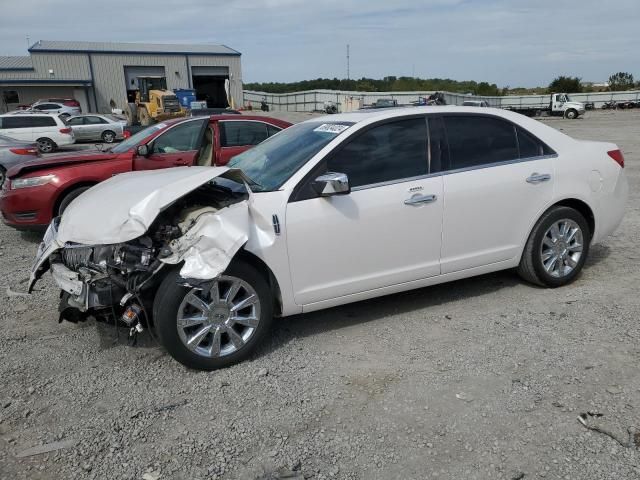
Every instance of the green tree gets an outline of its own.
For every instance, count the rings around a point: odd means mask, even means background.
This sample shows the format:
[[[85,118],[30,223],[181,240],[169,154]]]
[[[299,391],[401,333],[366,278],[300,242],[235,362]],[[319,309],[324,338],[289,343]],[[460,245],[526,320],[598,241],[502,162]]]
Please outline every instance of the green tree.
[[[634,78],[632,74],[627,72],[619,72],[614,74],[609,77],[609,91],[620,91],[629,90],[634,88]]]
[[[578,93],[582,92],[581,78],[577,77],[563,76],[559,76],[550,83],[548,87],[548,93]]]

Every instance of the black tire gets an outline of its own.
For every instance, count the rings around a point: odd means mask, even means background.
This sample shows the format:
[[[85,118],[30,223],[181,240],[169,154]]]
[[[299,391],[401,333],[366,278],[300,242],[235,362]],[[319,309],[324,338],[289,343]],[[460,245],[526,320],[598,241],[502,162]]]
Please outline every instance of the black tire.
[[[574,109],[568,109],[565,113],[565,117],[568,119],[576,119],[578,116],[578,112]]]
[[[525,246],[517,272],[524,280],[537,285],[553,288],[565,285],[573,281],[579,274],[588,255],[591,236],[589,226],[582,214],[573,208],[556,205],[543,214],[534,227]],[[557,278],[551,275],[545,270],[542,258],[542,242],[547,231],[554,223],[566,219],[572,220],[578,225],[583,235],[582,250],[580,258],[573,270],[568,275]]]
[[[42,153],[52,153],[56,148],[56,144],[51,139],[47,138],[40,138],[36,140],[39,151]]]
[[[236,277],[246,282],[256,291],[260,304],[259,322],[256,329],[243,346],[234,352],[224,356],[206,357],[193,352],[187,348],[179,336],[177,322],[178,311],[183,300],[192,289],[178,284],[179,272],[175,270],[168,274],[161,284],[156,293],[153,308],[153,322],[161,344],[173,358],[188,368],[208,371],[229,366],[246,359],[260,343],[270,328],[273,320],[273,297],[267,281],[262,274],[251,265],[242,261],[234,261],[223,274]]]
[[[58,216],[62,215],[70,203],[81,194],[92,187],[89,186],[83,186],[85,187],[80,187],[73,190],[67,193],[62,199],[59,205],[56,213]]]
[[[1,165],[0,168],[0,189],[1,189],[3,184],[6,179],[6,171]]]
[[[107,143],[111,143],[115,142],[116,134],[112,131],[107,130],[102,133],[102,138],[103,142]]]

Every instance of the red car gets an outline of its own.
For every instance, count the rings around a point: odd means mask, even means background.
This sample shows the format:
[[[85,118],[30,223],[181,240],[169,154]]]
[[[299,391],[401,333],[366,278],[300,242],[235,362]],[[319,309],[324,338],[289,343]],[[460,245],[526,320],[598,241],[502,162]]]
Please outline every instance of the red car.
[[[0,196],[0,211],[4,223],[18,229],[40,229],[47,226],[55,216],[60,215],[71,201],[90,187],[116,174],[132,171],[196,165],[203,166],[212,165],[223,166],[234,156],[248,149],[290,125],[288,122],[268,117],[243,115],[214,115],[209,117],[197,117],[163,122],[146,128],[108,150],[76,152],[52,155],[10,168]]]

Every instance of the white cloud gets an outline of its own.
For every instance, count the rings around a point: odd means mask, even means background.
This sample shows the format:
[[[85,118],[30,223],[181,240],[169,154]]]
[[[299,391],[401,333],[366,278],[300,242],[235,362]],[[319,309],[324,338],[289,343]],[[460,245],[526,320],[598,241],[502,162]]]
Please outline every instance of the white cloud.
[[[223,43],[243,52],[244,81],[282,81],[321,77],[343,77],[346,73],[345,45],[351,44],[351,76],[410,75],[414,69],[417,75],[483,80],[503,85],[529,85],[546,84],[557,74],[573,74],[589,80],[603,80],[613,71],[632,70],[640,63],[637,29],[640,13],[636,0],[617,0],[614,7],[599,0],[568,0],[561,2],[550,0],[436,0],[427,2],[418,0],[205,0],[154,0],[153,4],[118,0],[101,3],[99,10],[93,0],[0,0],[0,54],[25,54],[26,34],[32,39],[201,43]]]

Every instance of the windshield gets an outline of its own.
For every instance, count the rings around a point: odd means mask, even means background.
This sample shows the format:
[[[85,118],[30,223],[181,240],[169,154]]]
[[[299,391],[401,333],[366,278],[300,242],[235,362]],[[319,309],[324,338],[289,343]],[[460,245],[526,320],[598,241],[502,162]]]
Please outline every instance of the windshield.
[[[141,141],[153,133],[165,127],[167,124],[161,123],[154,125],[150,126],[140,131],[117,145],[110,150],[114,153],[123,153],[129,150],[137,145]]]
[[[232,168],[239,168],[258,185],[250,187],[254,191],[260,192],[277,190],[300,168],[317,153],[330,142],[353,124],[352,122],[325,123],[321,122],[305,122],[288,128],[249,150],[233,158],[227,165]]]

